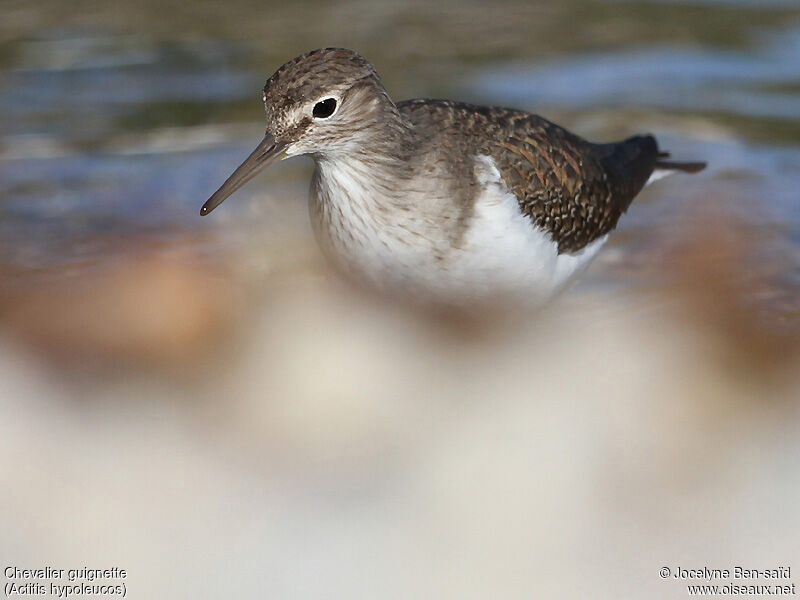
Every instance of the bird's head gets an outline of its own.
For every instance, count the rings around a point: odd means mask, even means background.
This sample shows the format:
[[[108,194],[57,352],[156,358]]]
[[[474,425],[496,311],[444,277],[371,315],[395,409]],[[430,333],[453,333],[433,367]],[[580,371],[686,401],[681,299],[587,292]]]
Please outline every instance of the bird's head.
[[[397,115],[397,111],[373,66],[360,55],[350,50],[335,48],[327,48],[308,52],[284,64],[267,80],[263,93],[267,122],[266,134],[257,147],[202,207],[201,214],[206,215],[259,172],[277,160],[292,156],[305,154],[323,156],[352,152],[370,142],[371,136],[380,137],[379,128],[388,115]]]

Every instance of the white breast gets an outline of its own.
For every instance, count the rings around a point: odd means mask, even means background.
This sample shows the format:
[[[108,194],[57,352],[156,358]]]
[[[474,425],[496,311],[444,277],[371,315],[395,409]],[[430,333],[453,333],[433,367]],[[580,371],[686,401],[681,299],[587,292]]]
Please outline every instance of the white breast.
[[[403,194],[396,195],[381,187],[358,163],[318,163],[311,201],[311,214],[320,243],[340,264],[379,287],[451,301],[478,300],[506,297],[533,303],[545,302],[560,291],[588,265],[607,238],[603,236],[575,254],[558,254],[556,244],[525,215],[521,214],[517,200],[504,184],[493,160],[486,155],[475,158],[477,182],[483,190],[477,199],[469,224],[455,246],[447,226],[454,226],[456,219],[447,212],[452,205],[447,198],[425,197],[424,202],[417,201],[403,206]]]
[[[312,223],[321,246],[342,267],[380,287],[412,287],[425,284],[423,280],[432,272],[428,265],[444,252],[447,246],[444,231],[437,230],[436,219],[429,218],[432,201],[425,206],[415,206],[411,195],[397,194],[386,186],[386,181],[375,177],[374,170],[355,160],[341,161],[318,161],[314,177],[310,205]]]

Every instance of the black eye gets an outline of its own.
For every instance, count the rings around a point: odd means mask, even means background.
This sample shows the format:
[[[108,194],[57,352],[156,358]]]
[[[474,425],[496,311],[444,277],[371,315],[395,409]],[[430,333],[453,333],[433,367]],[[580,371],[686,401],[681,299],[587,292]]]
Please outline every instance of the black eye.
[[[334,112],[337,104],[335,98],[329,98],[324,100],[317,103],[314,107],[312,113],[315,118],[327,118],[331,116]]]

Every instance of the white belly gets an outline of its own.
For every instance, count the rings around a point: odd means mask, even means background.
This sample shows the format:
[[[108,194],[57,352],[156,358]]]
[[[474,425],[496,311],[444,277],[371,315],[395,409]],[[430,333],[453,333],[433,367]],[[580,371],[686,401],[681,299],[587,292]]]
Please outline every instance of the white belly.
[[[560,292],[587,267],[607,238],[603,236],[574,254],[558,254],[557,244],[543,231],[535,226],[529,217],[521,213],[517,199],[507,189],[490,157],[477,157],[479,180],[485,190],[477,200],[472,223],[465,236],[463,248],[453,254],[450,277],[465,292],[472,290],[477,296],[484,297],[496,294],[536,303],[545,302]]]

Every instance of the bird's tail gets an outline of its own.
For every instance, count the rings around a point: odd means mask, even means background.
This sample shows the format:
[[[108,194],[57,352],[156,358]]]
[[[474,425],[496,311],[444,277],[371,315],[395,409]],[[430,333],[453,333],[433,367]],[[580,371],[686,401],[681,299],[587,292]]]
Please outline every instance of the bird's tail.
[[[666,152],[660,152],[655,163],[655,167],[646,184],[646,186],[664,177],[677,172],[694,173],[701,171],[706,168],[707,163],[703,162],[686,162],[667,160],[663,160],[671,156]]]

